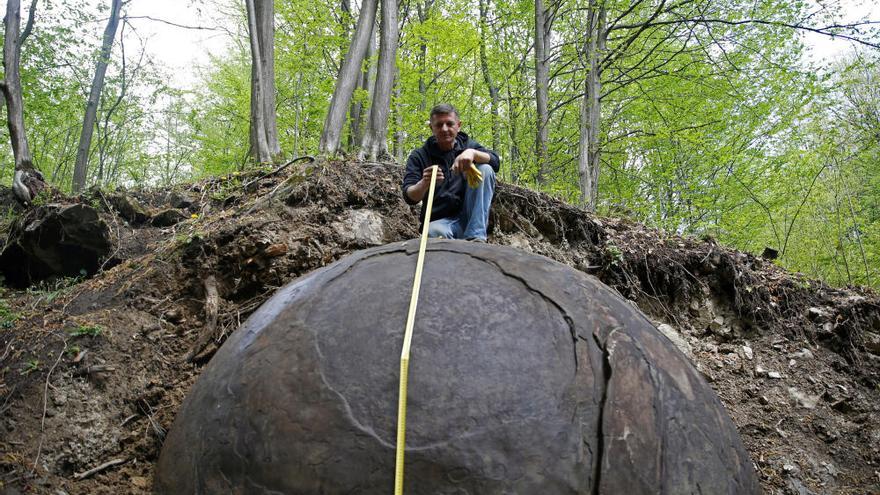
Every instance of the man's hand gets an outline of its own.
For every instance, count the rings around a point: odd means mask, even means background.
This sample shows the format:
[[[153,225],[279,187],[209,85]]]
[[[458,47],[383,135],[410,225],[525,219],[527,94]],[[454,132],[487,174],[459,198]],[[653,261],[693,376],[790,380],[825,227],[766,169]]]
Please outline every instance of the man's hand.
[[[474,149],[468,148],[458,155],[453,163],[451,170],[455,173],[464,173],[470,168],[472,164],[482,164],[489,163],[491,157],[488,153]]]
[[[407,189],[406,193],[413,202],[417,202],[424,199],[429,190],[432,172],[432,169],[436,167],[437,171],[436,185],[441,184],[445,179],[442,169],[438,166],[434,165],[434,166],[427,167],[423,170],[423,174],[421,180]]]
[[[436,165],[424,168],[421,181],[428,187],[430,186],[431,177],[433,168],[437,168],[437,172],[436,183],[438,185],[442,183],[445,179],[444,175],[441,168]]]
[[[472,149],[466,149],[456,157],[452,166],[451,170],[457,174],[462,173],[469,169],[472,164],[474,163],[476,150]]]

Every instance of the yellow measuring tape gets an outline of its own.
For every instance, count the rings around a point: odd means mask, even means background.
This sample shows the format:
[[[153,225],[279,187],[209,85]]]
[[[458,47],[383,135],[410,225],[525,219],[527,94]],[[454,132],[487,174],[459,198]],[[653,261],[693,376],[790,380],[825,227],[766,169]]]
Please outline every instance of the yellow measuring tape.
[[[395,495],[403,495],[404,461],[406,424],[408,369],[412,336],[424,261],[435,188],[438,166],[433,167],[426,208],[426,212],[417,261],[412,293],[407,320],[400,362],[400,374],[398,412],[395,481]],[[465,173],[470,188],[476,188],[483,180],[482,174],[472,163]]]
[[[404,459],[406,423],[407,388],[409,358],[414,324],[426,247],[436,179],[438,167],[434,167],[431,178],[423,230],[421,238],[412,293],[400,361],[400,373],[396,455],[395,486],[395,495],[403,495]]]

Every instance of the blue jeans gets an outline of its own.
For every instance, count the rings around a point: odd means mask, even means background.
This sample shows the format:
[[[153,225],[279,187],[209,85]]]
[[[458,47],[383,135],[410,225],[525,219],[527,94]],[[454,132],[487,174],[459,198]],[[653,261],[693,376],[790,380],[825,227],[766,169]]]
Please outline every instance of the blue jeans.
[[[476,188],[466,187],[463,208],[457,217],[452,217],[435,220],[430,223],[428,236],[451,239],[487,239],[487,229],[489,212],[495,188],[495,172],[489,164],[482,164],[477,166],[483,177],[482,183]]]

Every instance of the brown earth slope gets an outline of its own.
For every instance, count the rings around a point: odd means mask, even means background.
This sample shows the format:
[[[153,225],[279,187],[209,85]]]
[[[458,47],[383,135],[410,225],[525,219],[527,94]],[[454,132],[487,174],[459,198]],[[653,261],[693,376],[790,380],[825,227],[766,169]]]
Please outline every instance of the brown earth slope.
[[[310,163],[301,161],[271,174],[257,172],[218,178],[168,191],[139,192],[111,198],[98,192],[86,200],[102,209],[116,245],[108,268],[87,281],[61,280],[16,292],[7,289],[0,317],[0,493],[105,494],[150,493],[153,470],[165,434],[200,369],[227,336],[275,290],[296,277],[365,247],[417,237],[416,211],[403,203],[397,190],[401,168],[388,164]],[[596,276],[636,304],[690,357],[720,396],[740,430],[766,493],[880,493],[880,299],[872,290],[835,288],[789,273],[764,260],[702,240],[677,237],[624,220],[598,218],[539,193],[501,183],[493,208],[490,241],[541,254]]]

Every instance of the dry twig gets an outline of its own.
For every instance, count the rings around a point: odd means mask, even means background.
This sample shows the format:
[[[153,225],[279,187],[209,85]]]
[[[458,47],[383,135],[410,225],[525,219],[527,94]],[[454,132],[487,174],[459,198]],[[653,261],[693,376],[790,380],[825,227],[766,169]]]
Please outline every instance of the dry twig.
[[[48,392],[51,376],[67,349],[67,342],[65,339],[64,345],[55,362],[47,374],[44,388],[43,407],[41,420],[40,433],[40,439],[37,451],[31,471],[32,475],[37,467],[41,452],[45,436],[45,425],[48,397]]]
[[[75,473],[73,477],[77,480],[82,480],[116,465],[123,464],[129,460],[126,458],[121,458],[108,461],[100,465],[88,470],[81,473]]]

